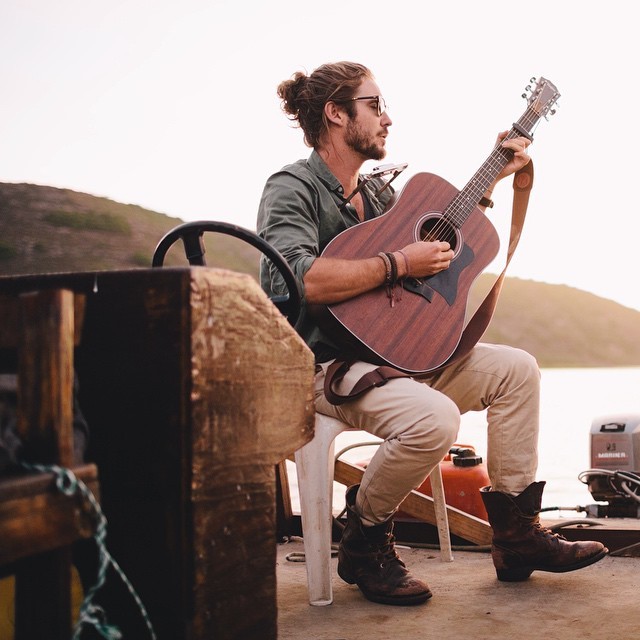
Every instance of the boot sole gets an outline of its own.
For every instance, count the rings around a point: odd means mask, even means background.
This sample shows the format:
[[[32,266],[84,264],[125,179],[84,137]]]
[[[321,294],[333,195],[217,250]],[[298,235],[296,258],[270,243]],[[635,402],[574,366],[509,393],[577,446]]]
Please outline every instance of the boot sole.
[[[429,591],[411,596],[396,597],[379,595],[368,591],[362,588],[350,574],[343,570],[339,566],[337,571],[340,578],[348,584],[356,584],[366,599],[376,603],[399,606],[412,606],[422,604],[432,597],[433,593]]]
[[[430,592],[414,596],[401,598],[395,598],[380,596],[372,594],[360,589],[364,596],[370,601],[381,604],[399,606],[413,606],[422,604],[432,597],[432,593]]]
[[[356,580],[352,576],[352,575],[343,569],[342,568],[340,564],[338,564],[337,572],[340,578],[344,581],[349,584],[356,584]]]
[[[517,582],[527,580],[532,572],[537,570],[555,573],[564,573],[580,569],[591,565],[597,562],[603,558],[608,554],[608,549],[605,548],[597,554],[584,559],[574,564],[561,567],[550,567],[534,565],[535,566],[526,566],[517,568],[496,570],[497,576],[500,581],[511,582]]]

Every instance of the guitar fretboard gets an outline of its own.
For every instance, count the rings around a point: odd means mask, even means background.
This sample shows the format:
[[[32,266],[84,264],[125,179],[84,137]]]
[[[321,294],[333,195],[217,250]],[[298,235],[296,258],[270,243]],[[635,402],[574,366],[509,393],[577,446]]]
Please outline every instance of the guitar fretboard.
[[[509,149],[503,147],[501,143],[498,143],[487,159],[471,178],[464,188],[460,191],[443,212],[443,217],[458,229],[462,226],[470,214],[478,204],[486,191],[502,170],[513,157],[514,153]],[[529,107],[508,133],[504,140],[512,139],[522,135],[522,131],[526,131],[530,137],[533,128],[541,116]]]

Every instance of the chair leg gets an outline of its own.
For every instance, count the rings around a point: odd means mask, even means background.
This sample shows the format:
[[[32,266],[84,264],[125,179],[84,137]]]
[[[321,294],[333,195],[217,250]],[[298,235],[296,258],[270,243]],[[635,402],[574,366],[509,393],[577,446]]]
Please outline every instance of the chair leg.
[[[331,553],[332,506],[334,471],[334,457],[335,439],[339,433],[348,430],[348,426],[338,420],[316,413],[316,428],[313,440],[297,451],[295,457],[302,522],[309,599],[310,605],[324,606],[333,602]],[[453,561],[446,508],[446,502],[440,467],[438,464],[430,474],[441,552],[441,560],[449,562]]]
[[[441,561],[446,562],[452,562],[453,559],[446,506],[446,502],[440,465],[436,465],[430,474],[430,478],[439,539],[441,552]]]
[[[310,605],[321,606],[332,604],[333,599],[332,591],[331,560],[332,499],[334,472],[334,441],[336,436],[347,428],[337,420],[316,416],[316,430],[314,439],[295,453],[295,460],[298,480],[309,597]]]

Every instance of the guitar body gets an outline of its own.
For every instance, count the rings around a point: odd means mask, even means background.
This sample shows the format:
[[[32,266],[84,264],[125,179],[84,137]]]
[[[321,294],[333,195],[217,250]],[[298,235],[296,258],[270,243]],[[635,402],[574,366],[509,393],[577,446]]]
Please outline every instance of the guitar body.
[[[442,213],[460,192],[449,183],[434,174],[421,173],[412,177],[402,190],[395,204],[384,215],[349,228],[334,238],[323,251],[323,257],[356,259],[369,258],[383,251],[393,251],[424,238],[450,241],[455,254],[449,268],[435,275],[419,279],[408,278],[402,290],[400,282],[395,286],[393,306],[386,289],[382,286],[346,301],[328,306],[333,332],[349,351],[370,362],[389,365],[409,373],[427,373],[443,365],[456,349],[464,329],[468,296],[472,284],[498,253],[499,239],[493,226],[482,212],[475,206],[459,229],[443,218]]]
[[[420,279],[408,278],[397,284],[390,300],[386,288],[382,286],[353,298],[327,307],[329,323],[326,328],[349,354],[374,363],[388,365],[409,373],[427,373],[445,365],[454,353],[456,357],[476,343],[489,321],[493,310],[482,310],[483,322],[475,322],[471,331],[465,332],[468,297],[472,284],[498,253],[499,241],[495,229],[476,205],[513,156],[513,152],[504,148],[499,141],[487,159],[461,191],[437,176],[427,173],[417,174],[408,181],[395,203],[384,215],[349,228],[334,238],[321,254],[328,258],[368,259],[382,252],[396,251],[418,240],[446,240],[455,251],[449,268],[435,275]],[[506,140],[524,135],[531,140],[535,125],[550,112],[560,95],[553,83],[541,77],[534,89],[528,84],[524,95],[531,91],[525,112],[506,135]]]

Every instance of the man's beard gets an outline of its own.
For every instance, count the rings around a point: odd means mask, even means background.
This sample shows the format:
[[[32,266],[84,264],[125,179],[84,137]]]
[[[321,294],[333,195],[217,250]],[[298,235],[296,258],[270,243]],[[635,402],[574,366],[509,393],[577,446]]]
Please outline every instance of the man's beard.
[[[345,141],[351,149],[363,156],[364,158],[374,160],[382,160],[386,155],[386,150],[383,146],[377,145],[371,137],[362,132],[355,120],[351,120],[347,126],[346,137]]]

